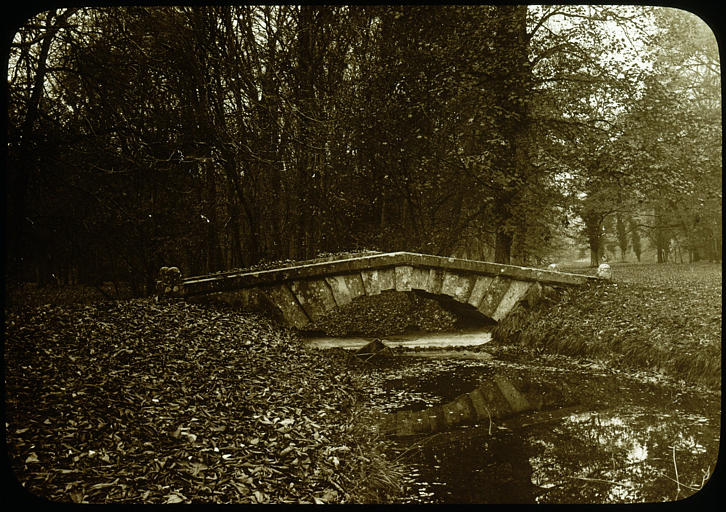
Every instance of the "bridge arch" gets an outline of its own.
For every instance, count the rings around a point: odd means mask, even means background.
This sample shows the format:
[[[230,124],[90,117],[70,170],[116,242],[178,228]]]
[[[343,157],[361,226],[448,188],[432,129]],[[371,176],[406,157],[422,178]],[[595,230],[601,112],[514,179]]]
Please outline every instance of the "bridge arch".
[[[286,322],[299,329],[303,329],[310,323],[321,319],[338,307],[345,306],[360,297],[378,295],[386,291],[409,292],[419,292],[430,297],[456,302],[496,321],[504,317],[535,283],[498,276],[478,276],[440,269],[425,269],[408,266],[398,266],[386,269],[376,269],[347,274],[331,276],[320,279],[288,282],[261,290],[280,310]]]
[[[453,301],[496,321],[501,320],[534,287],[540,289],[542,285],[567,286],[580,284],[592,277],[587,276],[461,259],[401,252],[383,254],[255,272],[218,274],[183,280],[182,295],[189,297],[197,295],[212,295],[219,299],[237,306],[254,308],[264,304],[272,304],[280,311],[286,324],[294,328],[303,329],[339,307],[349,304],[358,297],[377,295],[385,291],[414,292]]]

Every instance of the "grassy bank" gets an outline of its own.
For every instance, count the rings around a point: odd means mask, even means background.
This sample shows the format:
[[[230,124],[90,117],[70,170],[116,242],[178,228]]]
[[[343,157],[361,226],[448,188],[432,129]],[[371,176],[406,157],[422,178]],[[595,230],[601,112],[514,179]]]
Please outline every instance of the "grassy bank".
[[[386,447],[368,425],[366,400],[344,356],[321,356],[306,350],[294,335],[261,316],[180,302],[157,303],[147,298],[86,304],[48,305],[5,310],[6,437],[10,466],[15,476],[30,494],[54,501],[96,503],[330,503],[384,502],[399,489],[396,469],[381,452]]]
[[[533,304],[523,303],[496,327],[493,334],[495,340],[502,343],[517,343],[537,350],[603,360],[612,366],[659,371],[676,378],[717,389],[721,383],[721,323],[722,305],[720,264],[623,264],[613,263],[613,281],[593,283],[584,287],[565,290],[550,300],[543,300]],[[594,269],[568,268],[563,270],[581,273],[594,273]]]

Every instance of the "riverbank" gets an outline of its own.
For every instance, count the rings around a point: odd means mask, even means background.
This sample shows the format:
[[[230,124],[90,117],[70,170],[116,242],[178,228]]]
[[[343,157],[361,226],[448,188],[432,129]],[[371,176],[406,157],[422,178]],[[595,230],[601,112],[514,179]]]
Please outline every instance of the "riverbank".
[[[517,345],[532,350],[599,360],[614,368],[657,371],[689,383],[720,390],[721,380],[721,322],[722,316],[721,265],[705,263],[687,264],[624,264],[612,263],[613,279],[563,291],[551,300],[543,300],[533,304],[522,303],[494,328],[492,335],[496,343]],[[594,273],[594,269],[578,268],[562,268],[563,272]]]
[[[86,304],[48,305],[5,310],[6,439],[11,470],[28,494],[52,501],[84,503],[383,503],[399,490],[396,468],[384,455],[386,445],[368,425],[366,398],[344,354],[322,356],[305,348],[295,334],[258,315],[180,302],[156,303],[151,298]]]

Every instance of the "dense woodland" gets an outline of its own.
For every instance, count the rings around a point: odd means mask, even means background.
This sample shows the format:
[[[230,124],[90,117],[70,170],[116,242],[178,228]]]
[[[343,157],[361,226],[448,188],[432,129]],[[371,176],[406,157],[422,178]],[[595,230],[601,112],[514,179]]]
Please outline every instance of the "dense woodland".
[[[387,251],[404,250],[528,265],[543,264],[569,246],[585,247],[594,266],[606,251],[639,255],[650,246],[659,261],[721,261],[721,90],[718,46],[708,26],[695,15],[676,9],[609,6],[242,6],[71,8],[39,13],[22,25],[11,43],[8,65],[8,161],[6,179],[6,280],[73,283],[128,282],[136,294],[151,293],[160,266],[176,265],[187,275],[251,266],[263,261],[310,258],[322,253],[363,249]]]

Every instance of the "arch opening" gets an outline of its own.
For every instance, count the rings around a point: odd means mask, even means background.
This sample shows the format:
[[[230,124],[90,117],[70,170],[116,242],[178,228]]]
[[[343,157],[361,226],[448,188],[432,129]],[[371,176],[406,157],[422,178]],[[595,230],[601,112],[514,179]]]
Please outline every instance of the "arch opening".
[[[482,313],[475,307],[468,303],[462,303],[447,295],[441,294],[433,294],[420,290],[414,290],[413,293],[423,298],[434,300],[444,309],[457,317],[455,328],[460,329],[476,329],[489,327],[493,328],[497,323],[494,319]]]
[[[493,327],[497,322],[482,314],[472,306],[460,303],[448,296],[416,291],[406,291],[386,290],[374,295],[363,295],[354,299],[350,303],[332,308],[323,316],[300,329],[307,336],[326,336],[341,337],[355,335],[382,336],[407,333],[428,332],[438,332],[465,329],[485,329]]]

